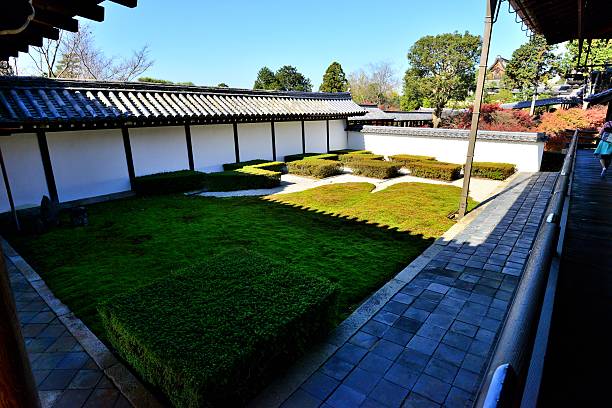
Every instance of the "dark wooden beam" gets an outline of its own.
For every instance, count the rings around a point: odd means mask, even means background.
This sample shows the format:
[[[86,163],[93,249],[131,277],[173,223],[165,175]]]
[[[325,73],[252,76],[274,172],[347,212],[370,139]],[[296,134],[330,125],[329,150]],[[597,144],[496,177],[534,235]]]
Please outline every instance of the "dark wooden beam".
[[[16,230],[18,231],[20,230],[20,226],[13,198],[7,171],[4,160],[3,155],[1,148],[0,149],[0,168],[5,186],[7,197],[11,211],[15,225]]]
[[[326,148],[328,154],[330,150],[330,125],[329,120],[326,120]]]
[[[239,142],[238,132],[238,128],[237,123],[233,123],[233,133],[234,139],[235,159],[236,163],[240,162]]]
[[[133,8],[137,6],[137,0],[109,0],[111,1],[118,4],[122,5],[126,7]]]
[[[276,145],[275,126],[275,122],[273,121],[271,121],[271,135],[272,145],[273,161],[276,161],[277,156],[276,151]]]
[[[35,14],[34,21],[64,30],[74,32],[78,31],[78,21],[72,17],[56,13],[49,10],[44,9],[40,8],[35,4]]]
[[[0,407],[13,407],[36,408],[40,406],[36,389],[19,322],[2,251],[0,247],[0,369]]]
[[[123,126],[121,129],[122,131],[122,135],[127,166],[130,184],[130,188],[133,189],[133,186],[135,178],[135,173],[130,139],[129,135],[129,131],[127,127]]]
[[[303,154],[306,153],[306,149],[305,130],[305,123],[303,119],[301,122],[301,134],[302,148],[302,152]]]
[[[50,198],[54,202],[59,202],[57,188],[53,172],[46,134],[44,131],[38,131],[37,134],[38,144],[41,156],[44,171]]]
[[[185,125],[185,131],[187,150],[188,156],[189,170],[193,170],[195,169],[193,153],[192,140],[191,134],[190,127],[189,125]]]

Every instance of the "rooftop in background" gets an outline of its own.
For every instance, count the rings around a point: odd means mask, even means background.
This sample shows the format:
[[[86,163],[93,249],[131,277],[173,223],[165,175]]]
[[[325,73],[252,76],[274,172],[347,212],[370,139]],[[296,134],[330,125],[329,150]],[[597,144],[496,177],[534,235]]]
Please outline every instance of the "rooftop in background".
[[[582,99],[575,97],[554,97],[552,98],[545,98],[536,100],[535,105],[537,107],[559,105],[572,106],[576,106],[582,104]],[[503,104],[500,106],[505,109],[526,109],[531,107],[532,100],[523,101]]]
[[[67,128],[77,125],[85,127],[103,123],[107,126],[117,126],[129,121],[131,125],[160,125],[190,123],[213,123],[332,119],[338,119],[365,114],[365,110],[352,101],[350,93],[340,93],[292,92],[168,85],[134,82],[111,82],[67,80],[27,77],[2,77],[0,81],[0,129],[25,129],[38,127]]]
[[[606,90],[596,94],[594,94],[585,99],[585,101],[589,102],[591,104],[595,104],[612,103],[612,88],[607,90]]]

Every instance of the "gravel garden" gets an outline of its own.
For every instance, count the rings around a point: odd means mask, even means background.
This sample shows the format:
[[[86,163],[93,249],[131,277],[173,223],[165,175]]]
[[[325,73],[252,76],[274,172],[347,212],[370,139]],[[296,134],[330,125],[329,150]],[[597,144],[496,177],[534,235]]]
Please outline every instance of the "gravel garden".
[[[279,185],[282,172],[321,179],[349,171],[354,175],[387,180],[405,173],[449,181],[461,177],[461,166],[437,162],[434,158],[405,155],[386,158],[364,151],[340,151],[327,154],[309,154],[286,157],[284,162],[255,161],[227,164],[223,172],[206,174],[192,171],[159,174],[137,178],[134,187],[137,196],[88,206],[89,226],[74,227],[60,216],[60,224],[42,233],[11,234],[8,230],[4,235],[41,275],[55,294],[65,303],[143,379],[175,406],[226,406],[244,403],[280,372],[326,334],[362,302],[422,252],[432,242],[454,224],[446,216],[456,209],[461,189],[446,184],[398,183],[375,193],[373,183],[359,182],[327,185],[293,193],[260,197],[215,198],[183,193],[187,192],[269,188]],[[514,172],[512,165],[481,163],[475,165],[475,175],[502,180]]]

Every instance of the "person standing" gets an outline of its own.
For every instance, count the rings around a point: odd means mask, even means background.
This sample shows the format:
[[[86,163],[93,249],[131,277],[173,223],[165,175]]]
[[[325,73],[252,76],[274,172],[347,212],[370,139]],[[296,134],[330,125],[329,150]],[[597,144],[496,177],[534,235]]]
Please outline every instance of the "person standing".
[[[595,156],[599,158],[602,168],[601,174],[600,175],[603,180],[606,175],[607,170],[609,167],[612,160],[612,121],[607,121],[603,126],[600,132],[600,141],[594,153]]]

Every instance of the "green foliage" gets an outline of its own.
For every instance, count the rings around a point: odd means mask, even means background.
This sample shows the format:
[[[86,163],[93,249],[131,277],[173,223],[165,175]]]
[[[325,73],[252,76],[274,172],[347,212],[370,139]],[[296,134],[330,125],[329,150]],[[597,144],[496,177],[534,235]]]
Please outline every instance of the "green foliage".
[[[384,160],[384,155],[379,155],[368,153],[350,153],[348,154],[340,155],[339,158],[340,161],[345,164],[350,163],[355,161],[374,160]]]
[[[219,83],[217,86],[217,87],[222,88],[229,88],[229,87],[226,83],[222,82],[223,83]]]
[[[212,173],[207,174],[206,181],[206,185],[209,191],[235,191],[249,189],[264,189],[276,187],[280,185],[281,177],[281,172],[266,170],[252,166],[247,166],[235,170]]]
[[[318,178],[325,178],[341,174],[341,166],[339,162],[331,160],[315,159],[310,159],[298,160],[289,162],[287,163],[288,173],[293,174]]]
[[[302,153],[298,154],[286,155],[283,160],[287,163],[288,163],[293,161],[302,160],[308,157],[313,157],[322,155],[324,153]]]
[[[355,175],[385,179],[391,178],[399,176],[399,170],[402,166],[400,164],[386,161],[368,160],[356,161],[350,162],[349,166]]]
[[[470,89],[474,87],[475,81],[475,69],[481,46],[481,40],[479,36],[475,36],[468,33],[460,34],[456,32],[422,37],[411,48],[407,56],[410,66],[404,77],[404,97],[402,101],[402,108],[413,109],[423,105],[425,98],[434,109],[434,127],[438,126],[443,108],[452,100],[462,100],[466,98]]]
[[[253,87],[254,89],[271,90],[279,90],[280,88],[279,84],[277,80],[273,71],[267,67],[262,67],[258,73],[257,78],[255,82]]]
[[[133,182],[133,189],[136,193],[144,195],[166,194],[173,193],[194,191],[204,189],[206,181],[206,174],[202,172],[187,170],[166,172],[136,177]]]
[[[485,95],[483,102],[485,103],[500,104],[514,102],[516,99],[514,95],[510,89],[501,88],[497,93]]]
[[[287,65],[282,67],[275,73],[267,67],[263,67],[259,72],[253,88],[256,89],[271,90],[294,91],[303,91],[308,92],[312,91],[312,86],[310,80],[306,78],[303,74],[299,73],[295,67]]]
[[[427,156],[416,155],[402,154],[397,155],[393,155],[388,158],[393,162],[399,163],[404,166],[410,163],[417,161],[417,162],[424,161],[436,161],[435,157]]]
[[[313,156],[308,156],[303,158],[307,160],[313,159],[330,160],[338,161],[339,155],[337,154],[328,153],[326,154],[321,154]]]
[[[472,176],[477,177],[486,178],[496,180],[505,180],[516,172],[516,168],[514,164],[506,163],[482,162],[473,162],[472,167]]]
[[[348,81],[344,72],[341,65],[337,62],[333,62],[327,69],[323,77],[323,80],[319,88],[319,91],[324,92],[346,92],[349,86]]]
[[[410,172],[411,176],[452,181],[459,178],[461,173],[461,165],[449,163],[433,161],[414,161],[405,164],[405,166]]]
[[[350,154],[371,154],[372,152],[367,150],[363,150],[345,149],[340,149],[338,150],[334,150],[330,151],[330,153],[339,155]]]
[[[514,51],[511,58],[506,67],[505,80],[506,86],[510,88],[518,88],[521,92],[521,99],[528,99],[533,93],[534,89],[540,84],[546,82],[556,74],[559,60],[559,57],[554,53],[555,47],[547,44],[546,40],[543,36],[535,35],[527,42]]]
[[[299,91],[312,92],[312,85],[310,81],[293,66],[285,65],[278,70],[275,74],[275,77],[279,85],[279,89],[285,91]]]
[[[314,343],[327,333],[335,317],[338,289],[323,278],[302,275],[289,267],[253,252],[236,250],[226,252],[205,262],[110,299],[100,307],[100,313],[108,338],[123,359],[127,361],[143,379],[161,389],[175,407],[222,406],[241,405],[258,392],[280,370],[288,366]]]
[[[590,49],[587,53],[589,47],[586,41],[584,42],[580,59],[578,62],[579,44],[577,40],[572,40],[566,44],[567,51],[564,55],[562,61],[562,66],[568,71],[576,67],[588,65],[598,65],[612,62],[612,42],[608,40],[592,40],[591,43]]]
[[[285,163],[281,162],[273,162],[266,160],[258,159],[248,161],[235,163],[229,163],[223,164],[223,168],[225,171],[229,171],[241,169],[245,167],[257,168],[261,169],[274,171],[277,172],[281,172],[285,165]]]

